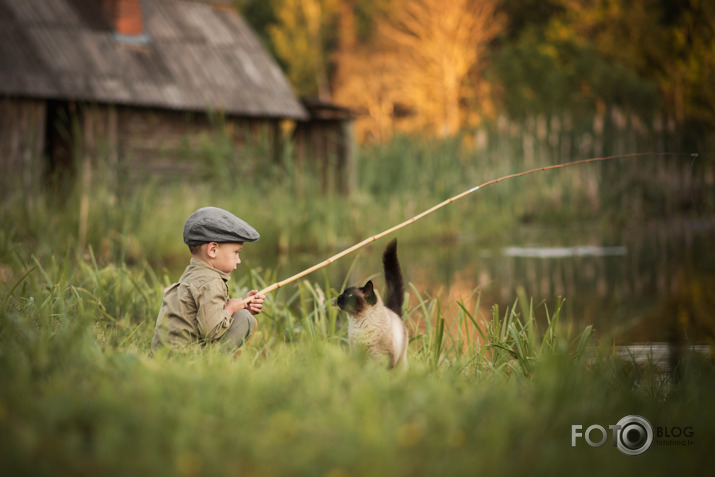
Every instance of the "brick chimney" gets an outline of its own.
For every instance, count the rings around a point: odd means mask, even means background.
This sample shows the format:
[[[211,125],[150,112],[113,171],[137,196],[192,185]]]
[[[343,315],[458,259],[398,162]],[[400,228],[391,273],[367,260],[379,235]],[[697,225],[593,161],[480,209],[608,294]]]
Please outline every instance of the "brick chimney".
[[[149,40],[144,31],[144,24],[141,5],[141,0],[103,0],[106,11],[115,33],[116,38],[120,41],[137,42],[142,43]]]

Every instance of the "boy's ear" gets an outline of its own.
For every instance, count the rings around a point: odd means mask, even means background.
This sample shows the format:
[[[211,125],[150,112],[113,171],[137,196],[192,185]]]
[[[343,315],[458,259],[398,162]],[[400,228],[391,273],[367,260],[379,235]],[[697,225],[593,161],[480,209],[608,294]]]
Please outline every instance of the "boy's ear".
[[[216,255],[218,247],[218,243],[216,242],[211,242],[206,245],[206,251],[207,255],[211,258],[216,258]]]

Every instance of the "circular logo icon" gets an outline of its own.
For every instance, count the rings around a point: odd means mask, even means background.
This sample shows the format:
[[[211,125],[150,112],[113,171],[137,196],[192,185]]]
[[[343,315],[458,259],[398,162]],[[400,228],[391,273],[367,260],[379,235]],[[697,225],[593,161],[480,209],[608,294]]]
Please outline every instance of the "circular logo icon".
[[[651,446],[653,439],[653,430],[649,421],[641,416],[633,415],[629,415],[621,419],[617,424],[619,427],[616,431],[616,436],[617,448],[625,454],[633,456],[642,454]]]

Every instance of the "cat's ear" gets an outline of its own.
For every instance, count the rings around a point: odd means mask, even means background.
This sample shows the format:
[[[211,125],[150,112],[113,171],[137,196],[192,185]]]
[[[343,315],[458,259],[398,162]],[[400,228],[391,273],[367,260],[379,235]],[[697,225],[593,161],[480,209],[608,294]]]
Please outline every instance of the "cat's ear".
[[[362,289],[366,302],[374,306],[377,302],[377,297],[374,290],[373,284],[371,280],[369,280]]]

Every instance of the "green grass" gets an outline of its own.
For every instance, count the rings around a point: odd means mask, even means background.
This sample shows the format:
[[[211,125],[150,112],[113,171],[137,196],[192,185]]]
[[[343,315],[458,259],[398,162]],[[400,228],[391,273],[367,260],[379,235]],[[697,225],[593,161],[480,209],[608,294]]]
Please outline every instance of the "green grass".
[[[149,266],[99,265],[90,254],[86,259],[55,257],[44,260],[14,251],[4,260],[0,301],[0,471],[5,475],[467,475],[491,473],[546,475],[625,473],[637,471],[693,473],[715,463],[706,450],[713,441],[715,383],[712,362],[691,356],[680,364],[677,380],[617,360],[589,329],[573,330],[560,321],[560,309],[547,312],[547,323],[536,322],[534,305],[522,295],[507,311],[494,310],[486,321],[461,302],[454,317],[442,313],[438,297],[423,297],[414,288],[405,314],[408,325],[426,321],[426,327],[411,340],[408,371],[390,372],[346,347],[345,319],[332,303],[338,291],[328,284],[305,281],[270,294],[256,334],[237,360],[212,348],[174,356],[149,356],[148,350],[161,291],[169,277],[158,277]],[[625,456],[612,447],[570,446],[572,424],[609,426],[630,413],[646,416],[654,426],[695,426],[694,446],[681,448],[655,445],[640,457]],[[238,292],[272,280],[252,270],[233,285]]]
[[[271,293],[259,318],[259,329],[237,360],[212,348],[172,357],[148,355],[162,291],[185,265],[187,252],[179,237],[186,216],[207,203],[235,211],[262,233],[260,248],[265,254],[336,251],[397,224],[449,197],[488,180],[537,166],[518,159],[519,140],[494,141],[486,151],[466,147],[464,141],[421,141],[397,138],[394,142],[360,151],[358,189],[353,197],[320,193],[319,174],[307,162],[301,170],[286,157],[239,184],[214,177],[193,185],[145,183],[136,188],[116,189],[98,179],[88,192],[73,188],[66,197],[11,197],[1,204],[0,257],[0,473],[6,475],[307,475],[311,476],[524,474],[559,475],[645,472],[691,474],[714,465],[708,449],[713,442],[715,383],[712,362],[696,356],[686,357],[672,376],[616,359],[606,336],[588,327],[577,329],[561,315],[561,303],[549,311],[516,291],[513,306],[502,310],[481,302],[447,303],[410,285],[405,317],[411,332],[409,371],[391,373],[347,348],[346,319],[333,304],[344,285],[318,273]],[[619,176],[619,169],[581,168],[502,183],[449,206],[414,227],[416,238],[473,234],[491,241],[514,233],[521,221],[538,220],[546,224],[586,218],[610,221],[603,198],[618,204],[625,193],[592,188]],[[694,426],[693,447],[655,446],[642,456],[629,458],[612,447],[571,446],[571,425],[609,425],[630,414],[644,415],[656,426]],[[244,264],[230,284],[233,297],[286,278],[276,270]],[[219,166],[235,156],[228,144],[205,145],[203,161]],[[82,194],[91,198],[85,238],[77,237],[83,220],[79,212]],[[629,213],[646,208],[640,196],[628,202]],[[670,189],[657,187],[662,194],[649,203],[660,204]],[[233,164],[235,176],[251,169]]]

